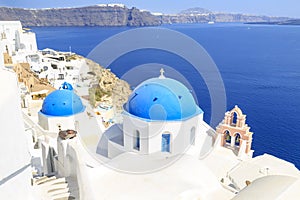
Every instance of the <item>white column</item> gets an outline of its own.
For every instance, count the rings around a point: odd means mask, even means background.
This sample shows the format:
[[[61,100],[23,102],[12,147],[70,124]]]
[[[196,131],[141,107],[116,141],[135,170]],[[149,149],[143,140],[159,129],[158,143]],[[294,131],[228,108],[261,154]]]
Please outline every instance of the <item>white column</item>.
[[[235,145],[235,137],[233,135],[231,138],[231,147],[234,147]]]
[[[238,153],[238,157],[243,157],[245,154],[247,141],[241,139],[240,142],[240,148]]]

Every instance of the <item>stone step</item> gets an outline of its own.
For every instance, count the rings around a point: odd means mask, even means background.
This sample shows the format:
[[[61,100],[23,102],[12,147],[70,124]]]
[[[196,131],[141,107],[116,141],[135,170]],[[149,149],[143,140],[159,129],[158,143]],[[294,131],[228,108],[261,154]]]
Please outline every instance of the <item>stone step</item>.
[[[67,182],[65,177],[59,178],[58,178],[54,176],[50,177],[44,176],[45,177],[38,178],[34,178],[33,181],[33,185],[40,191],[41,197],[42,200],[66,200],[75,199],[75,197],[71,196],[70,193],[69,185]]]

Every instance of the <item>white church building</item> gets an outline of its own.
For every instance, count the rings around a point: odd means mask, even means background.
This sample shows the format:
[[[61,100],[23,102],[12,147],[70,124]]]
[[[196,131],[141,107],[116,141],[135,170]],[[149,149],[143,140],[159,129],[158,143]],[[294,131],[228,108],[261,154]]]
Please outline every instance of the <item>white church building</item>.
[[[127,151],[133,151],[142,154],[149,154],[159,152],[166,152],[175,155],[186,151],[189,146],[194,144],[196,133],[200,132],[199,124],[203,119],[203,112],[196,104],[191,92],[182,84],[175,80],[161,76],[161,77],[147,80],[139,85],[133,92],[128,101],[124,106],[123,119],[123,126],[124,146]]]
[[[75,93],[71,84],[64,82],[59,90],[54,91],[47,96],[42,105],[42,108],[38,114],[39,121],[39,125],[44,129],[48,131],[55,132],[59,132],[60,130],[75,129],[75,125],[74,123],[76,114],[83,112],[85,109],[79,96],[75,94]]]
[[[79,199],[199,199],[240,199],[244,196],[257,196],[253,191],[261,191],[261,181],[265,185],[271,184],[269,180],[289,179],[288,183],[271,183],[280,191],[277,195],[285,197],[297,194],[293,184],[299,185],[299,171],[293,166],[286,162],[274,157],[267,155],[252,158],[253,150],[251,150],[252,134],[249,126],[245,123],[246,117],[237,106],[231,111],[226,114],[216,131],[203,121],[203,111],[196,103],[189,89],[175,79],[167,78],[162,73],[159,77],[146,80],[135,88],[124,107],[122,124],[115,124],[106,130],[100,127],[89,105],[83,106],[84,104],[76,94],[68,86],[54,92],[47,97],[39,114],[39,125],[47,131],[60,132],[59,136],[47,135],[39,139],[42,155],[44,175],[53,174],[58,177],[65,177],[70,187],[70,195]],[[70,129],[74,130],[78,136],[68,138],[62,137],[62,132]],[[259,198],[259,194],[257,199],[274,199],[272,195]],[[60,97],[56,96],[56,92],[64,94]],[[289,191],[284,191],[285,186],[292,189]],[[62,106],[62,108],[51,110],[57,106]],[[256,184],[255,179],[262,179]],[[266,191],[272,190],[265,187]],[[69,96],[72,100],[68,101]]]
[[[252,135],[245,121],[245,117],[238,107],[227,113],[223,122],[218,126],[216,131],[203,121],[203,112],[197,105],[189,90],[179,81],[161,76],[143,82],[135,89],[124,106],[123,123],[114,125],[106,130],[98,124],[97,120],[90,107],[66,84],[59,90],[52,92],[45,99],[37,118],[28,116],[23,112],[24,122],[30,133],[34,136],[35,148],[28,146],[28,151],[7,151],[3,156],[13,155],[17,158],[16,152],[25,159],[5,161],[10,164],[10,168],[1,168],[1,172],[5,178],[0,183],[6,193],[2,192],[4,199],[13,190],[13,183],[18,183],[18,187],[22,189],[22,193],[14,195],[15,199],[56,199],[73,197],[80,200],[117,199],[243,199],[247,197],[258,199],[292,199],[299,196],[300,174],[294,165],[270,155],[265,155],[252,158],[252,152],[251,147]],[[7,140],[2,146],[12,147],[12,142],[26,150],[26,140],[30,144],[29,137],[21,137],[24,133],[17,130],[13,136],[17,136],[10,144]],[[32,154],[32,167],[40,169],[30,185],[30,169],[28,165],[28,152]],[[22,113],[13,107],[18,107],[16,103],[6,108],[6,114]],[[10,99],[18,99],[17,92],[2,99],[1,106]],[[11,72],[7,72],[1,69],[2,74],[8,78],[2,80],[16,80]],[[5,124],[7,133],[12,123],[20,124],[20,117]],[[63,132],[77,134],[70,137],[64,137]],[[238,121],[231,121],[234,113],[238,115]],[[7,121],[3,114],[1,114],[2,121]],[[17,170],[15,174],[8,169]],[[242,143],[247,144],[241,149]]]

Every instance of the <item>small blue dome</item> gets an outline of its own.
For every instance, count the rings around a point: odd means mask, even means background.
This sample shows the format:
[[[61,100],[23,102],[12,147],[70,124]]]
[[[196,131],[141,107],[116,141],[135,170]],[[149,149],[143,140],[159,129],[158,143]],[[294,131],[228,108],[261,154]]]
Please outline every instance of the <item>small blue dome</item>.
[[[68,82],[64,82],[59,89],[72,90],[73,90],[73,86],[69,83]]]
[[[53,116],[68,116],[76,114],[81,112],[85,109],[79,96],[75,94],[72,90],[66,89],[61,89],[63,90],[58,90],[54,91],[47,96],[44,101],[42,107],[41,112],[46,115]]]
[[[167,78],[152,78],[140,84],[133,92],[130,96],[125,108],[126,111],[135,116],[146,119],[155,120],[178,120],[191,117],[199,113],[203,112],[196,104],[194,99],[190,91],[181,83],[173,79]]]

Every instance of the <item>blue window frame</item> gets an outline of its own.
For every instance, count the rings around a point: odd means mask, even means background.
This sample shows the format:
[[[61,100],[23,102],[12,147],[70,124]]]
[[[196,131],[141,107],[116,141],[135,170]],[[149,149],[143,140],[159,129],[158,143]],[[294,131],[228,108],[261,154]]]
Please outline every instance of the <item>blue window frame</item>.
[[[161,151],[164,152],[170,152],[170,136],[171,138],[170,134],[162,134],[162,147]]]
[[[140,132],[138,131],[137,130],[133,138],[133,147],[134,149],[139,151],[140,149]]]

